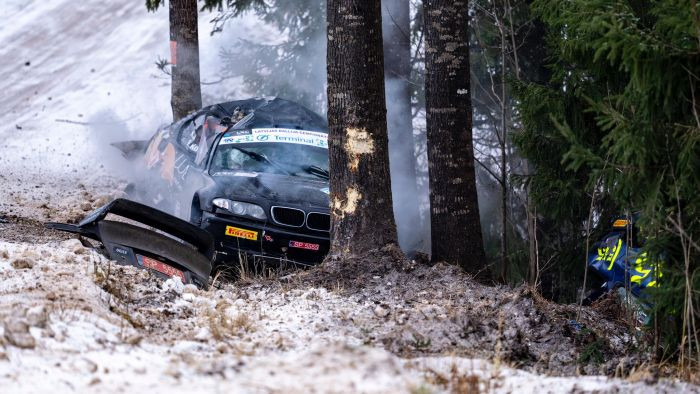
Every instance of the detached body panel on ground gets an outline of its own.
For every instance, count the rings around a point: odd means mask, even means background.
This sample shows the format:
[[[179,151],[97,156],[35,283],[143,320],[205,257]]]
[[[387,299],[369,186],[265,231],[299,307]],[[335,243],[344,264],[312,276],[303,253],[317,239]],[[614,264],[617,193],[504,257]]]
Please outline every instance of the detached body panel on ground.
[[[208,287],[209,278],[212,268],[211,262],[214,251],[214,243],[210,234],[191,224],[165,213],[139,203],[124,199],[117,199],[93,212],[76,225],[59,223],[47,223],[48,228],[75,233],[102,242],[105,252],[111,259],[123,264],[148,269],[164,278],[176,276],[184,283],[193,284],[204,288]],[[122,221],[104,220],[109,213],[141,224],[135,225]],[[158,233],[150,228],[159,229]]]

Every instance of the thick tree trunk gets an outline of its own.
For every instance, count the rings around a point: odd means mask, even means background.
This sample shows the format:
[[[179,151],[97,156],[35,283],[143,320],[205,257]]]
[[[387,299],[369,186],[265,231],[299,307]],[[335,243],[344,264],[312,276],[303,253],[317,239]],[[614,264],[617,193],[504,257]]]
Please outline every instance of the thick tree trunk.
[[[382,23],[384,39],[384,50],[389,146],[389,154],[394,212],[397,226],[399,243],[404,251],[408,253],[422,249],[424,229],[419,210],[419,199],[416,180],[415,142],[413,134],[411,98],[412,90],[410,81],[411,73],[410,0],[382,0]]]
[[[202,108],[201,95],[199,61],[198,32],[197,22],[198,18],[197,0],[170,0],[169,5],[171,58],[172,70],[172,90],[171,103],[174,121],[181,119],[189,113]]]
[[[330,132],[331,213],[332,219],[331,239],[332,253],[360,254],[396,241],[396,231],[392,208],[388,154],[380,1],[354,0],[329,0],[327,8],[328,28],[328,49],[327,56],[328,78],[328,116]]]
[[[432,260],[461,265],[466,271],[480,274],[486,265],[481,232],[476,186],[473,150],[469,52],[468,2],[457,0],[425,0],[424,5],[424,14],[426,41],[426,100],[432,244]]]

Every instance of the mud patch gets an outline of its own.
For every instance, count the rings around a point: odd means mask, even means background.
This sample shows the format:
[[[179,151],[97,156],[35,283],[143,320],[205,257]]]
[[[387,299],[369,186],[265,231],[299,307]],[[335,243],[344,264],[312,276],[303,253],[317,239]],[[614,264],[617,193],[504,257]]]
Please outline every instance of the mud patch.
[[[0,223],[0,240],[19,242],[30,242],[43,243],[56,240],[63,240],[71,238],[71,234],[48,229],[42,223],[35,220],[20,218],[13,218],[6,223]]]
[[[126,183],[117,179],[106,176],[81,176],[69,173],[51,177],[45,177],[39,176],[28,181],[29,175],[23,170],[15,170],[11,169],[0,175],[0,181],[5,189],[0,195],[0,213],[4,222],[13,223],[23,222],[34,223],[52,221],[74,223],[80,220],[89,212],[124,194]],[[0,222],[0,227],[7,223]]]
[[[329,257],[323,265],[298,274],[288,285],[294,287],[321,287],[341,293],[365,309],[362,320],[365,342],[380,346],[402,357],[448,354],[492,359],[521,367],[533,372],[557,375],[590,374],[613,374],[622,366],[628,371],[650,361],[651,354],[642,350],[644,346],[640,332],[618,319],[611,320],[595,309],[583,308],[578,321],[586,331],[582,333],[570,322],[577,317],[577,305],[558,305],[547,301],[523,287],[486,286],[477,282],[458,268],[442,264],[430,265],[420,261],[406,259],[396,247],[390,246],[361,258]]]

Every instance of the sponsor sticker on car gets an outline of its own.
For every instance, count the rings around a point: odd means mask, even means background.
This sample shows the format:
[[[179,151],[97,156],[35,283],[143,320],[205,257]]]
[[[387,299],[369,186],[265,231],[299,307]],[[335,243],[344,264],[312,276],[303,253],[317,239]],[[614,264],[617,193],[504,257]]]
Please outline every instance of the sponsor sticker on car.
[[[289,243],[289,247],[303,249],[318,251],[319,249],[319,244],[302,242],[298,241],[290,241]]]
[[[258,238],[258,232],[250,230],[239,228],[231,226],[226,226],[225,234],[229,236],[246,239],[256,241]]]
[[[173,267],[167,264],[149,257],[136,254],[139,264],[146,268],[154,270],[164,274],[170,277],[176,276],[180,278],[183,283],[186,281],[184,273],[180,270]]]
[[[259,129],[252,129],[251,134],[245,135],[240,135],[229,132],[226,133],[219,143],[220,145],[254,143],[286,143],[308,145],[328,149],[328,136],[326,133],[304,130],[277,128]]]

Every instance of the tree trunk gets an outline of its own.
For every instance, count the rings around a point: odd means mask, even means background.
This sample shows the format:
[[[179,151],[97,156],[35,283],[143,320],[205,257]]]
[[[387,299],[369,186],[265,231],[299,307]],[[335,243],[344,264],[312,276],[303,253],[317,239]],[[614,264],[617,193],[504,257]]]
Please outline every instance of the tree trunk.
[[[389,144],[389,154],[394,212],[397,226],[399,244],[406,253],[422,250],[424,229],[424,225],[421,221],[416,176],[415,142],[413,134],[411,98],[412,92],[410,80],[411,74],[410,0],[382,0],[382,20],[384,39],[384,52]]]
[[[197,23],[198,17],[197,0],[170,0],[169,5],[171,58],[172,70],[172,89],[171,104],[173,112],[173,120],[177,121],[193,111],[200,109],[202,105],[200,81],[198,35],[198,27]]]
[[[358,255],[396,241],[396,231],[392,207],[388,152],[380,1],[354,0],[329,0],[327,8],[328,28],[328,47],[327,58],[330,143],[331,229],[331,254],[341,253]]]
[[[508,206],[507,202],[508,196],[507,157],[507,108],[506,85],[506,32],[502,21],[499,21],[499,27],[501,38],[501,133],[500,141],[501,149],[501,244],[501,281],[507,284],[508,268],[508,254],[507,237],[508,229],[507,224]]]
[[[458,264],[472,274],[482,273],[486,265],[481,231],[476,187],[472,135],[472,118],[469,53],[468,2],[457,0],[425,0],[424,5],[426,44],[426,100],[432,244],[432,260]]]

